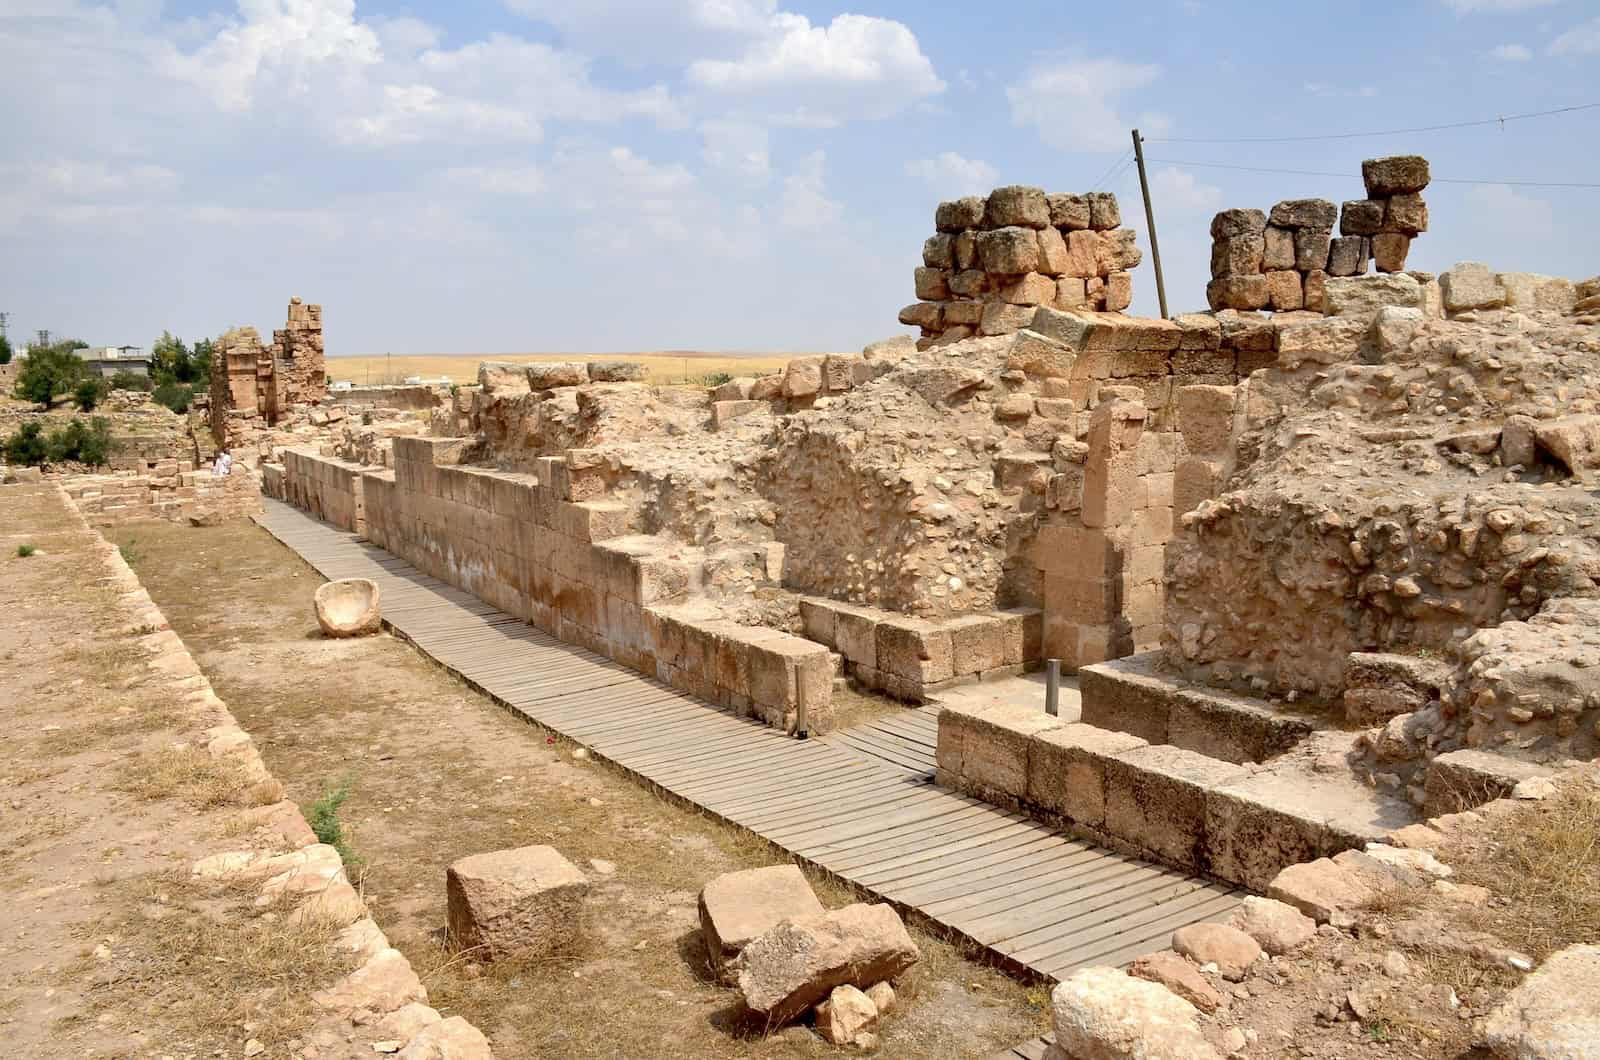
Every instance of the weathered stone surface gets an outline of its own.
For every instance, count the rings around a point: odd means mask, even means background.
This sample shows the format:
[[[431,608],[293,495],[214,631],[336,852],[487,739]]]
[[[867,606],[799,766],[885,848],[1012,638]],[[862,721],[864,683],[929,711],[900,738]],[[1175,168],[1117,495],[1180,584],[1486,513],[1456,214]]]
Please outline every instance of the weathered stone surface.
[[[579,928],[589,884],[583,873],[552,847],[537,845],[468,856],[452,864],[447,871],[447,904],[450,939],[455,949],[471,951],[478,959],[491,960],[512,956],[533,957],[547,955],[570,943]]]
[[[1093,229],[1104,231],[1117,228],[1121,223],[1120,209],[1115,194],[1108,192],[1090,192],[1086,197],[1090,207],[1090,224]]]
[[[1061,276],[1067,273],[1071,266],[1067,241],[1060,231],[1052,227],[1039,230],[1038,237],[1040,248],[1040,271],[1051,276]]]
[[[1316,922],[1294,907],[1274,899],[1257,896],[1248,896],[1231,918],[1231,925],[1253,938],[1267,954],[1277,956],[1293,952],[1315,936]]]
[[[870,987],[865,991],[866,995],[872,1002],[880,1017],[892,1011],[897,1001],[896,993],[892,985],[886,981],[880,981]]]
[[[647,377],[647,371],[642,363],[628,361],[615,360],[587,362],[587,370],[589,381],[598,383],[613,382],[643,382]]]
[[[990,290],[990,275],[978,267],[964,267],[952,275],[949,280],[950,289],[954,295],[966,298],[977,298]]]
[[[525,365],[518,363],[485,361],[480,363],[478,369],[478,383],[485,392],[502,394],[509,393],[526,392],[529,388]]]
[[[1264,251],[1264,236],[1260,234],[1245,234],[1214,240],[1211,261],[1211,273],[1214,278],[1238,275],[1253,275],[1262,271],[1262,263]]]
[[[1262,948],[1256,940],[1241,930],[1224,924],[1198,923],[1182,927],[1173,933],[1171,944],[1174,950],[1202,965],[1215,964],[1223,977],[1233,981],[1241,980],[1248,969],[1262,955]]]
[[[790,1022],[829,995],[835,986],[869,984],[894,978],[920,959],[920,953],[893,909],[887,905],[853,904],[821,915],[785,921],[748,944],[732,967],[747,1006],[775,1026]]]
[[[1015,305],[998,301],[984,302],[979,333],[988,336],[1007,334],[1027,327],[1033,318],[1035,307],[1028,305]]]
[[[1365,199],[1348,201],[1343,204],[1340,220],[1340,231],[1343,236],[1370,236],[1378,234],[1382,229],[1385,205],[1381,200]]]
[[[1326,302],[1325,292],[1328,273],[1323,270],[1313,270],[1305,274],[1303,285],[1304,309],[1311,312],[1325,312]]]
[[[1167,863],[1182,867],[1197,867],[1203,863],[1206,792],[1247,775],[1240,767],[1173,746],[1155,745],[1125,751],[1106,763],[1106,832],[1147,849]]]
[[[1126,271],[1113,271],[1106,277],[1105,298],[1105,312],[1120,312],[1125,310],[1131,305],[1132,293],[1132,285],[1131,274]]]
[[[374,955],[364,964],[327,989],[313,995],[312,1001],[320,1008],[344,1018],[362,1008],[382,1016],[412,1002],[426,1002],[427,993],[404,955],[394,948],[387,948]]]
[[[750,941],[770,930],[783,920],[820,915],[825,911],[800,869],[791,863],[728,873],[707,883],[699,895],[699,915],[707,952],[713,971],[731,981],[726,972],[729,964]]]
[[[1141,956],[1127,969],[1131,976],[1161,985],[1206,1014],[1214,1012],[1222,1005],[1223,997],[1210,983],[1193,962],[1169,949]]]
[[[1475,262],[1461,262],[1439,277],[1445,310],[1452,313],[1503,306],[1506,302],[1506,290],[1497,280],[1486,264]]]
[[[462,1016],[454,1016],[429,1025],[416,1034],[396,1055],[396,1060],[493,1060],[493,1053],[487,1038]]]
[[[1278,362],[1281,367],[1292,368],[1307,362],[1330,364],[1354,360],[1358,354],[1360,338],[1366,329],[1365,322],[1358,318],[1334,317],[1302,321],[1281,327],[1278,336]]]
[[[1074,1060],[1220,1060],[1198,1028],[1198,1009],[1160,985],[1133,977],[1113,968],[1091,968],[1079,971],[1060,983],[1052,993],[1053,1023],[1060,1052]]]
[[[1294,230],[1270,225],[1264,230],[1262,268],[1265,272],[1295,268]]]
[[[1374,266],[1379,272],[1390,273],[1397,273],[1404,270],[1410,247],[1410,237],[1396,233],[1382,233],[1371,237],[1371,249]]]
[[[1106,786],[1105,774],[1107,763],[1117,755],[1145,744],[1138,736],[1085,724],[1073,723],[1041,731],[1028,744],[1027,789],[1028,800],[1035,805],[1091,828],[1100,828],[1105,820]]]
[[[1228,209],[1219,212],[1213,217],[1210,227],[1210,235],[1214,241],[1246,236],[1261,236],[1266,229],[1267,217],[1263,211],[1256,209]]]
[[[1301,274],[1295,270],[1282,270],[1265,273],[1269,290],[1269,308],[1281,312],[1302,309],[1304,297]]]
[[[1338,219],[1338,208],[1330,201],[1321,199],[1283,200],[1272,208],[1269,218],[1270,224],[1284,228],[1310,228],[1331,230]]]
[[[1555,953],[1511,991],[1489,1017],[1484,1026],[1484,1039],[1494,1056],[1510,1060],[1578,1060],[1600,1055],[1600,1008],[1595,1004],[1600,995],[1600,945],[1574,945]]]
[[[589,381],[588,366],[582,362],[541,362],[526,365],[525,369],[529,387],[533,390],[546,390],[572,386],[579,386]]]
[[[1003,275],[1019,275],[1037,270],[1042,265],[1038,237],[1031,227],[1009,226],[979,233],[977,245],[982,266],[987,272]]]
[[[1051,225],[1066,230],[1082,230],[1090,227],[1091,213],[1089,201],[1081,195],[1058,193],[1053,193],[1046,196]]]
[[[941,202],[936,208],[935,221],[937,230],[941,232],[959,232],[964,229],[975,228],[983,222],[986,205],[985,197],[978,196],[970,196],[959,199]]]
[[[1364,160],[1362,164],[1362,174],[1369,198],[1376,199],[1422,191],[1428,185],[1430,177],[1429,164],[1425,158],[1415,155],[1406,155]]]
[[[1293,865],[1283,869],[1268,887],[1268,896],[1296,908],[1319,923],[1326,922],[1337,912],[1355,908],[1370,898],[1373,891],[1352,873],[1326,857],[1314,861]]]
[[[922,266],[914,269],[914,282],[916,295],[919,299],[931,301],[944,301],[952,295],[949,286],[950,273],[947,269]]]
[[[1295,254],[1295,268],[1304,271],[1327,268],[1331,241],[1331,227],[1308,228],[1297,229],[1294,236]]]
[[[1359,275],[1365,273],[1370,252],[1370,247],[1366,238],[1358,236],[1344,236],[1331,240],[1327,271],[1330,276],[1343,277]]]
[[[1413,237],[1428,230],[1428,212],[1426,204],[1418,193],[1395,195],[1387,201],[1382,231],[1402,234]]]
[[[943,304],[938,302],[918,302],[907,306],[900,310],[898,317],[899,323],[931,330],[938,330],[943,322]]]
[[[1056,284],[1054,280],[1043,274],[1035,272],[1013,278],[1001,285],[998,293],[1005,302],[1015,305],[1027,305],[1031,306],[1048,305],[1054,301],[1056,293]]]
[[[1375,314],[1368,336],[1373,348],[1381,354],[1395,354],[1405,349],[1422,323],[1423,315],[1420,309],[1411,307],[1383,306]]]
[[[1329,277],[1326,284],[1326,315],[1333,316],[1372,317],[1382,305],[1421,308],[1423,299],[1421,285],[1411,275],[1401,274],[1352,277]]]
[[[314,596],[314,604],[319,625],[325,636],[338,638],[358,636],[376,633],[381,627],[381,593],[376,583],[369,579],[354,578],[331,581],[319,586]]]
[[[1142,252],[1137,243],[1137,233],[1131,229],[1117,229],[1099,233],[1096,261],[1097,272],[1102,276],[1113,272],[1130,270],[1137,267],[1142,261]]]
[[[1535,309],[1563,313],[1571,313],[1577,300],[1575,284],[1563,278],[1523,272],[1500,273],[1496,278],[1506,291],[1506,304],[1521,309]]]
[[[1254,310],[1265,308],[1270,300],[1270,288],[1264,275],[1246,276],[1235,275],[1214,279],[1207,285],[1206,293],[1209,305],[1215,310],[1227,309]]]
[[[1012,185],[995,188],[987,197],[984,224],[989,227],[1021,226],[1040,230],[1051,225],[1050,212],[1043,189],[1030,186]]]
[[[923,249],[923,261],[925,266],[935,268],[950,270],[956,268],[956,259],[954,247],[955,237],[951,234],[942,232],[926,239]]]
[[[825,1041],[835,1045],[847,1045],[856,1042],[863,1033],[873,1032],[877,1028],[879,1014],[874,1003],[863,991],[852,985],[846,984],[833,988],[827,1000],[817,1007],[815,1022],[817,1032]]]

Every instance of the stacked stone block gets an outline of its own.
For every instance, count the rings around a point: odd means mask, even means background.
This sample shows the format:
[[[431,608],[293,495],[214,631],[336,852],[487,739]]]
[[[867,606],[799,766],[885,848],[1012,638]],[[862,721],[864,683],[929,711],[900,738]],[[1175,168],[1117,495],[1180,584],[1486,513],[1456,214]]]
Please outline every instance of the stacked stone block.
[[[286,327],[275,331],[272,345],[264,346],[256,329],[248,327],[229,330],[218,341],[213,360],[209,394],[210,431],[218,445],[228,448],[248,444],[256,432],[275,425],[298,406],[319,402],[326,396],[326,373],[322,327],[322,307],[294,297],[289,304]]]
[[[1362,275],[1371,260],[1381,273],[1403,272],[1411,240],[1427,229],[1428,213],[1420,193],[1429,183],[1429,166],[1421,156],[1397,156],[1363,161],[1362,170],[1368,198],[1345,202],[1341,208],[1323,199],[1286,200],[1275,205],[1268,214],[1250,208],[1219,211],[1212,221],[1212,279],[1207,287],[1207,300],[1212,309],[1324,312],[1327,279]]]
[[[268,469],[268,490],[368,539],[415,566],[557,636],[736,711],[793,730],[803,702],[812,731],[831,728],[833,663],[825,646],[774,629],[734,624],[709,604],[690,600],[705,558],[702,551],[638,532],[637,512],[612,496],[612,467],[593,450],[570,449],[561,457],[540,457],[532,474],[462,465],[476,444],[471,440],[397,436],[392,451],[394,470],[370,470],[308,449],[284,450],[284,465]]]
[[[957,341],[975,334],[998,335],[1026,328],[1035,307],[1121,311],[1131,302],[1131,271],[1142,259],[1134,231],[1122,228],[1117,197],[1106,191],[1081,195],[1049,193],[1038,187],[1008,186],[995,189],[986,197],[975,196],[940,203],[936,211],[936,233],[923,244],[923,265],[915,270],[916,302],[900,311],[899,322],[922,328],[922,346]]]
[[[112,525],[155,518],[173,522],[209,523],[234,518],[242,518],[261,510],[260,490],[254,476],[240,467],[228,477],[215,478],[208,468],[195,469],[191,462],[167,459],[153,462],[143,470],[106,475],[83,475],[66,478],[62,484],[80,511],[95,525]]]

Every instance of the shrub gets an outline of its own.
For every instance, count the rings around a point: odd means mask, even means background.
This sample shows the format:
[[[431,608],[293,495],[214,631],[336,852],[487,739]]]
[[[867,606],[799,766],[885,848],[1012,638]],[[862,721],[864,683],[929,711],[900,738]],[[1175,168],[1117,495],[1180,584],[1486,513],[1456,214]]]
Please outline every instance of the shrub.
[[[43,346],[36,344],[30,347],[26,361],[16,383],[15,394],[18,398],[48,407],[56,397],[73,391],[86,374],[86,367],[75,351],[81,346],[74,340]]]
[[[311,805],[306,813],[307,822],[320,842],[334,847],[347,867],[352,869],[359,865],[361,860],[350,848],[338,816],[339,810],[350,794],[351,783],[347,778],[334,788],[327,790],[324,795]]]
[[[186,384],[175,382],[163,382],[155,388],[152,395],[155,401],[177,414],[186,414],[193,399],[193,387]]]
[[[733,377],[730,373],[724,372],[714,372],[706,374],[702,378],[702,384],[709,388],[712,387],[718,387],[731,381]]]
[[[18,544],[16,554],[18,558],[27,558],[35,554],[37,550],[36,546],[31,544]]]
[[[39,466],[45,463],[47,454],[47,440],[43,437],[42,426],[38,421],[29,421],[21,424],[17,430],[5,441],[4,450],[7,463],[20,466]]]
[[[154,383],[148,375],[131,371],[125,369],[117,372],[110,378],[109,385],[111,389],[116,390],[148,392],[152,390]]]
[[[73,400],[79,409],[86,412],[93,410],[103,398],[107,388],[105,381],[99,378],[85,378],[79,382],[74,392]]]
[[[4,335],[0,333],[0,365],[5,365],[10,363],[13,358],[13,348],[8,338]]]

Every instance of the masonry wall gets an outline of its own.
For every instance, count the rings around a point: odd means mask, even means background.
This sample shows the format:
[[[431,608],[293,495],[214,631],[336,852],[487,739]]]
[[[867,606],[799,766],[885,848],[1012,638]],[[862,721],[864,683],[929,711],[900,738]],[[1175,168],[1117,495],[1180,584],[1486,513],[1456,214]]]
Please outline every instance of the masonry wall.
[[[812,732],[831,728],[833,664],[827,647],[774,629],[734,624],[692,592],[702,575],[692,555],[664,539],[636,533],[639,515],[628,505],[607,497],[604,469],[586,449],[539,459],[537,475],[459,465],[472,449],[471,440],[403,437],[394,439],[394,470],[372,470],[305,450],[288,451],[283,466],[268,473],[267,490],[348,529],[360,528],[369,540],[421,569],[565,640],[605,655],[668,684],[776,726],[794,729],[803,702]]]
[[[161,460],[141,473],[130,473],[70,476],[61,483],[77,507],[93,525],[104,526],[153,519],[209,525],[214,522],[248,516],[261,510],[261,491],[255,476],[245,469],[236,467],[232,475],[216,479],[208,468],[195,469],[188,461]]]

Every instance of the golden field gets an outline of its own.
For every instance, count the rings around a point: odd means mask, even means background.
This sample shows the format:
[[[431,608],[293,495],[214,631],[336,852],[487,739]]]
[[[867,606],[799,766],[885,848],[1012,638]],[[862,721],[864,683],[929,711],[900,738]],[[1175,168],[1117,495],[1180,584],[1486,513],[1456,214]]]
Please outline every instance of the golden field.
[[[657,352],[633,354],[568,354],[562,353],[486,354],[364,355],[328,357],[326,370],[334,381],[349,381],[357,385],[402,382],[406,377],[419,376],[430,381],[446,375],[454,383],[476,383],[478,364],[485,360],[519,363],[542,361],[588,361],[627,360],[644,364],[651,382],[659,384],[698,382],[710,374],[756,375],[780,371],[790,358],[808,355],[800,353],[764,354],[742,353],[722,354],[695,352]]]

